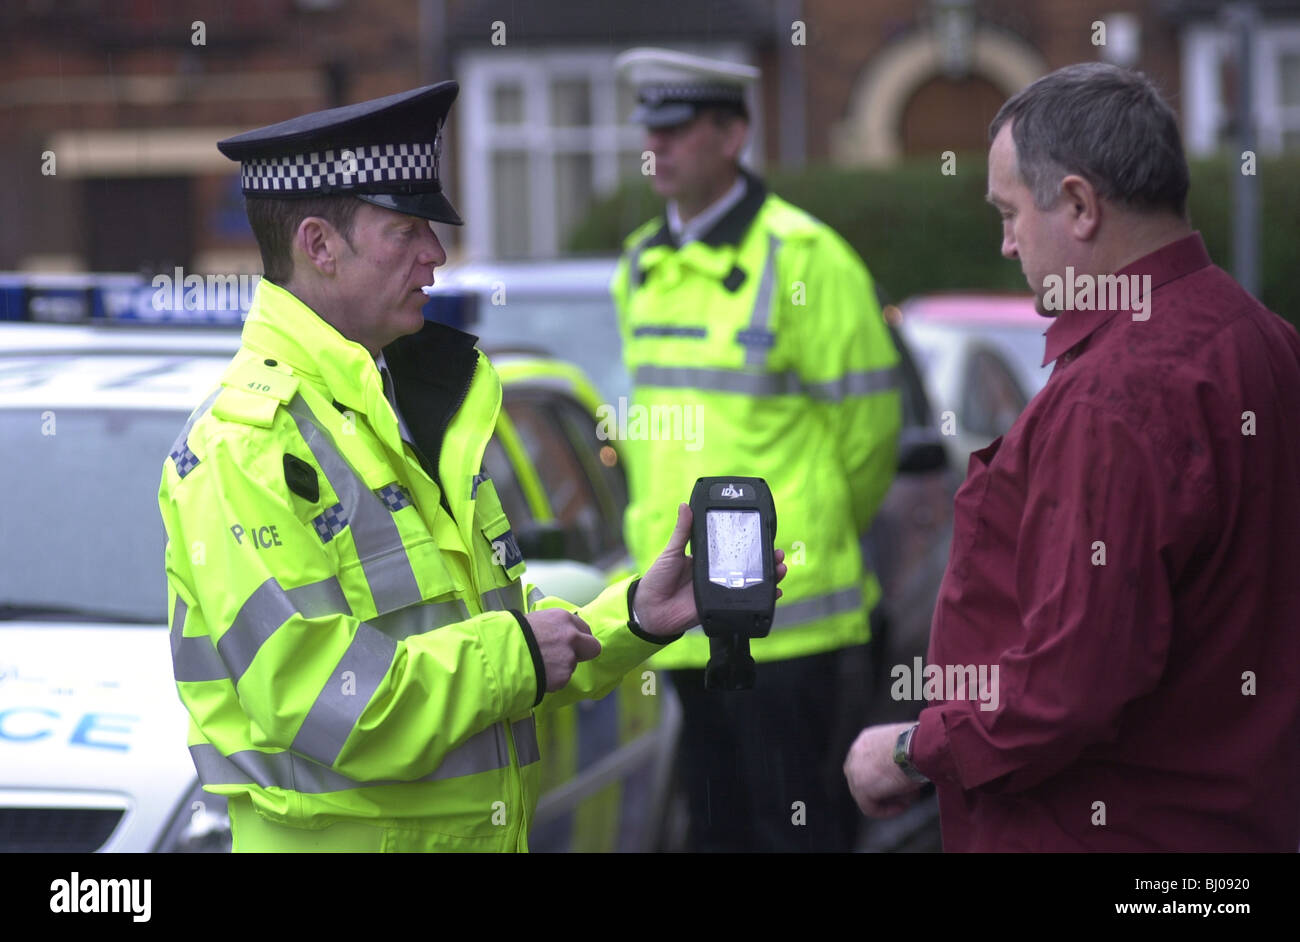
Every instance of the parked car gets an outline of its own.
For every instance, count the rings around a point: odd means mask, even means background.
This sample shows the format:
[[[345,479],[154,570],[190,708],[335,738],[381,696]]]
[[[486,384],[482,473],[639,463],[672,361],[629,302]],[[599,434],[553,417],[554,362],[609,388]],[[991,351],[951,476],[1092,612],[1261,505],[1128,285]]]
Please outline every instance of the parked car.
[[[949,294],[918,296],[903,303],[896,319],[931,393],[941,430],[950,413],[954,433],[945,437],[961,470],[970,454],[1006,432],[1050,375],[1050,368],[1043,367],[1044,333],[1051,321],[1036,313],[1032,296],[1008,295]]]
[[[129,310],[95,299],[82,312],[122,310],[118,324],[0,324],[0,436],[7,460],[0,465],[4,534],[0,547],[0,851],[176,851],[229,849],[229,827],[221,798],[202,792],[186,747],[187,717],[175,691],[168,643],[162,531],[156,496],[164,458],[191,409],[206,396],[239,344],[236,331],[131,326]],[[504,417],[484,459],[528,558],[527,577],[548,592],[582,604],[601,591],[623,559],[620,522],[626,497],[616,446],[595,438],[594,391],[580,370],[543,356],[506,353],[494,358],[504,384]],[[543,790],[529,843],[534,850],[649,849],[657,845],[666,807],[667,777],[680,720],[671,688],[635,672],[607,698],[559,710],[540,723]],[[53,304],[37,285],[5,300],[4,313],[58,310],[60,319],[73,319],[80,292],[99,291],[92,279]]]

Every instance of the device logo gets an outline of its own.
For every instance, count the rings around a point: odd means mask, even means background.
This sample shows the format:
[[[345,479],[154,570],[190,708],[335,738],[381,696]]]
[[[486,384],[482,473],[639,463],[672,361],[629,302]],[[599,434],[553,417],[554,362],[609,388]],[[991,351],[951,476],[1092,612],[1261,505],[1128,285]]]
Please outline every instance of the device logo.
[[[743,488],[738,489],[736,485],[730,484],[726,484],[719,493],[721,497],[737,499],[744,496]]]

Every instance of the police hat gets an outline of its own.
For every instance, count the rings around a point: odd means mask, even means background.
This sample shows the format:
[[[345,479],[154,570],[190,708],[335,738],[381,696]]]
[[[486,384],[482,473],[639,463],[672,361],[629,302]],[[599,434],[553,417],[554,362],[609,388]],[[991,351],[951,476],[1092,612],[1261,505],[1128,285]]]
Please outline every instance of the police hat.
[[[460,86],[455,81],[448,81],[368,101],[308,114],[223,140],[217,145],[222,154],[241,163],[241,184],[245,196],[287,198],[332,195],[351,195],[389,210],[460,226],[464,222],[443,194],[438,172],[442,127]]]
[[[685,123],[705,108],[721,108],[748,117],[745,101],[745,88],[760,76],[757,68],[732,62],[705,58],[663,49],[645,47],[628,50],[615,59],[615,70],[636,87],[639,103],[630,120],[653,129]]]

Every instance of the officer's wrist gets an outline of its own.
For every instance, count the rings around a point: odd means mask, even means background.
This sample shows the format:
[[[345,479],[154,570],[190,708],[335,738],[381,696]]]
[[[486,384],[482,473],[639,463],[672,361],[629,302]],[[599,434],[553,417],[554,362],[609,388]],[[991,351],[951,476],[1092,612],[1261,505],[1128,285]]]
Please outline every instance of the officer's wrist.
[[[659,636],[645,630],[644,624],[638,616],[635,595],[641,579],[637,578],[629,584],[627,601],[628,605],[629,618],[627,624],[630,631],[641,639],[661,646],[669,643],[681,637],[683,633],[667,636]]]

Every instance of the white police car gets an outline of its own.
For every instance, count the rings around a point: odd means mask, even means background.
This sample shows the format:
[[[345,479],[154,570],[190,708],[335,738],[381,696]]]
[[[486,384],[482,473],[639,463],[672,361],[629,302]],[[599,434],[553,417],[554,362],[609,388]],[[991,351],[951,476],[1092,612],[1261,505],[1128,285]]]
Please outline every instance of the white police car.
[[[0,275],[0,322],[0,339],[0,521],[0,851],[188,851],[229,849],[229,830],[221,800],[200,790],[186,747],[186,714],[175,692],[165,618],[164,536],[155,501],[163,459],[189,412],[210,390],[238,345],[238,331],[191,326],[169,329],[109,322],[155,319],[140,279],[91,277],[37,280]],[[493,359],[502,373],[511,432],[495,438],[485,459],[529,556],[529,577],[552,593],[582,603],[597,594],[624,555],[620,532],[625,493],[615,450],[594,437],[594,392],[578,370],[542,357],[515,354]],[[531,842],[534,849],[650,849],[657,839],[678,722],[676,704],[667,685],[644,697],[644,680],[634,671],[624,687],[599,702],[562,711],[542,729],[545,783]],[[238,325],[227,310],[215,319]]]

